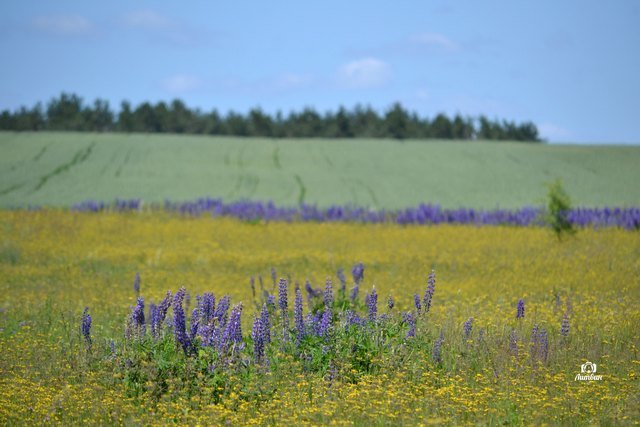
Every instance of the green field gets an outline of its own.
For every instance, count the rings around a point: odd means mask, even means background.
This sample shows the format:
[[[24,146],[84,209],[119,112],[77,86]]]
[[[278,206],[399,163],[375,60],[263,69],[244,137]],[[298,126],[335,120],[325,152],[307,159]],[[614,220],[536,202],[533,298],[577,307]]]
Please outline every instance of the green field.
[[[438,203],[444,207],[513,208],[540,203],[545,193],[544,183],[561,177],[576,206],[625,206],[640,205],[640,147],[618,146],[578,146],[485,142],[360,140],[280,140],[170,135],[65,133],[38,133],[0,133],[0,208],[33,205],[67,206],[88,199],[111,201],[116,198],[141,198],[148,202],[170,200],[178,201],[207,196],[221,197],[226,201],[242,199],[271,200],[282,205],[296,205],[301,202],[325,206],[333,204],[352,204],[377,208],[401,208],[425,202]]]

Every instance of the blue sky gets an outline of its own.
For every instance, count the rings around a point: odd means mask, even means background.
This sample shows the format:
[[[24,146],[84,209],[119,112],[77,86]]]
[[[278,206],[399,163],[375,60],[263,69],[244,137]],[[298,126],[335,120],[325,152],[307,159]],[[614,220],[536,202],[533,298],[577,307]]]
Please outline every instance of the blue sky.
[[[244,111],[258,105],[268,112],[298,110],[308,105],[324,111],[362,103],[384,112],[395,100],[423,115],[433,116],[440,111],[518,120],[533,120],[543,136],[553,142],[610,143],[640,143],[640,1],[549,1],[514,2],[510,1],[321,1],[299,2],[274,0],[269,2],[63,1],[2,2],[0,6],[0,46],[3,58],[0,74],[0,110],[47,100],[63,91],[75,92],[90,101],[97,97],[106,98],[116,110],[123,98],[135,103],[180,98],[193,108]]]

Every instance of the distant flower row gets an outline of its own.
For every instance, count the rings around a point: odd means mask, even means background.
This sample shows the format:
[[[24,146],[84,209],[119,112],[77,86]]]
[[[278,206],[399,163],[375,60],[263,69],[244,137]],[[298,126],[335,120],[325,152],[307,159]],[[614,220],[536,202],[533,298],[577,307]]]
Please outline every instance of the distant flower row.
[[[426,204],[400,210],[376,210],[350,206],[332,206],[325,208],[304,204],[297,207],[279,207],[272,202],[250,201],[245,200],[225,203],[222,199],[202,198],[189,202],[173,202],[167,201],[163,204],[152,204],[146,207],[141,199],[117,200],[111,203],[89,200],[74,205],[71,210],[81,212],[120,211],[136,211],[146,209],[159,209],[191,216],[211,215],[215,217],[232,217],[247,221],[263,220],[267,221],[342,222],[416,224],[425,225],[450,224],[531,226],[544,226],[544,210],[539,207],[527,207],[511,210],[506,209],[482,210],[469,208],[445,209],[438,205]],[[640,207],[614,208],[574,208],[568,211],[566,215],[570,223],[577,227],[619,227],[629,230],[640,229]]]

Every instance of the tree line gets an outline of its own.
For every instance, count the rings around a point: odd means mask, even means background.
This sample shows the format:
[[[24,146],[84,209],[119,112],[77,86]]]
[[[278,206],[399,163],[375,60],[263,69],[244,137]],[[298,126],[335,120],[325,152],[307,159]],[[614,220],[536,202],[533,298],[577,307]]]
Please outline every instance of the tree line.
[[[224,115],[214,109],[209,112],[190,108],[177,98],[169,103],[160,101],[155,104],[144,102],[134,107],[127,100],[121,103],[119,112],[114,112],[106,100],[97,99],[91,104],[87,104],[76,94],[62,93],[59,97],[51,99],[44,108],[41,102],[30,108],[22,107],[14,111],[4,110],[0,115],[0,130],[17,131],[38,131],[45,130],[68,131],[172,133],[272,137],[282,138],[297,137],[351,138],[355,137],[413,139],[457,139],[470,140],[479,139],[541,142],[537,128],[533,122],[517,123],[505,120],[492,120],[483,115],[475,118],[458,114],[451,118],[442,112],[431,119],[407,110],[399,103],[394,104],[382,114],[371,108],[358,105],[351,110],[341,107],[336,111],[322,114],[310,107],[284,115],[280,111],[273,116],[257,108],[253,108],[246,114],[230,111]]]

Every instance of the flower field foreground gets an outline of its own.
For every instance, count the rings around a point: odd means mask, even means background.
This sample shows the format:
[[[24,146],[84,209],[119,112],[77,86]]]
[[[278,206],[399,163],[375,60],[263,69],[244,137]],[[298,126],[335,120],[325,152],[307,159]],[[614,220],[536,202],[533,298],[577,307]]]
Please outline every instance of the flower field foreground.
[[[0,211],[0,419],[2,423],[121,424],[179,423],[200,424],[429,424],[632,423],[640,421],[639,405],[640,241],[637,234],[614,228],[581,230],[573,237],[560,242],[549,229],[533,228],[453,226],[407,228],[391,224],[322,223],[249,223],[227,218],[189,218],[160,213],[78,213],[45,211]]]

